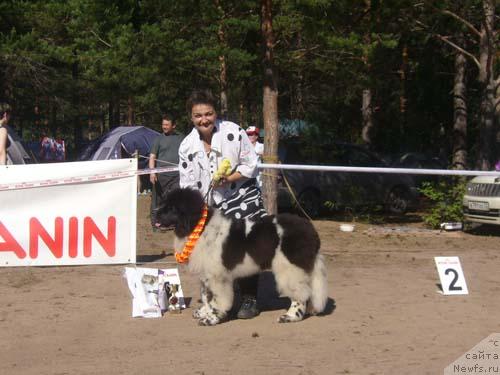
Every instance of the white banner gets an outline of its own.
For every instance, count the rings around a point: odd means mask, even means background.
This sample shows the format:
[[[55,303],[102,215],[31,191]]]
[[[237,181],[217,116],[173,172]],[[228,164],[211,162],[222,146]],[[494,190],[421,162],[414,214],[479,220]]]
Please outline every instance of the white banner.
[[[136,223],[137,201],[137,159],[120,159],[114,160],[43,164],[0,166],[0,184],[18,184],[23,188],[0,191],[0,266],[33,266],[136,263]],[[35,185],[25,188],[31,183],[42,180],[55,182],[46,186]],[[66,180],[65,184],[58,183]]]

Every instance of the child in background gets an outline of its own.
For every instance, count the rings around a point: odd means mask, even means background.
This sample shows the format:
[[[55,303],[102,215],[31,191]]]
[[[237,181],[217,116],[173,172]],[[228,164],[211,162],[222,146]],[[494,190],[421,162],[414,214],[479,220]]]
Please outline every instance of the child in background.
[[[249,126],[246,130],[246,132],[249,138],[255,149],[255,151],[259,157],[259,161],[262,162],[262,157],[264,150],[264,144],[258,141],[260,129],[254,126]]]

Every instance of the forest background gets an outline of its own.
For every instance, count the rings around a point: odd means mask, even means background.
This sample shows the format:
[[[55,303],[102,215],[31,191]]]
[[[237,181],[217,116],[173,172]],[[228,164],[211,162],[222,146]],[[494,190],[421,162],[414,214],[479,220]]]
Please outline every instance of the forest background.
[[[0,100],[11,104],[14,110],[13,125],[26,141],[38,141],[42,134],[64,138],[73,158],[82,145],[117,125],[143,125],[159,130],[161,112],[170,112],[178,117],[178,129],[187,133],[190,125],[185,109],[186,98],[194,87],[210,87],[220,99],[219,115],[245,126],[264,127],[266,106],[264,98],[266,47],[272,49],[272,61],[277,97],[277,116],[281,125],[280,137],[286,137],[287,123],[299,124],[302,140],[310,145],[339,141],[364,144],[369,148],[386,155],[410,151],[422,151],[443,157],[451,168],[491,169],[500,154],[500,105],[498,31],[495,27],[499,7],[494,0],[427,1],[393,0],[283,0],[279,1],[221,0],[45,0],[41,1],[3,0],[0,4]],[[263,10],[266,6],[272,19],[272,40],[263,35]]]

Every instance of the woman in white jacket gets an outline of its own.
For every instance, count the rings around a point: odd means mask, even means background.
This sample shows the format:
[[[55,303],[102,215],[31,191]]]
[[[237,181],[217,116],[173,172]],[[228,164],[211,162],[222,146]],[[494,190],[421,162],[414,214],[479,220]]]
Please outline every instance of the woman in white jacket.
[[[207,199],[208,205],[217,207],[226,215],[237,219],[262,217],[267,215],[262,202],[261,193],[256,181],[258,157],[253,146],[244,130],[233,122],[217,120],[215,99],[210,91],[194,91],[187,102],[187,109],[194,127],[190,134],[184,139],[179,148],[179,164],[180,186],[198,189]],[[257,303],[258,275],[249,278],[239,279],[238,283],[242,299],[242,303],[237,314],[237,318],[244,319],[253,318],[259,314]],[[214,184],[214,176],[225,158],[231,162],[231,173]]]
[[[204,196],[208,194],[208,204],[221,209],[225,214],[238,219],[243,218],[254,218],[266,215],[262,202],[260,190],[256,182],[258,157],[253,146],[244,130],[233,122],[217,120],[213,95],[206,91],[194,91],[188,101],[187,108],[194,126],[189,135],[184,139],[179,148],[179,163],[180,187],[189,187],[199,190]],[[224,159],[230,160],[232,170],[231,174],[223,178],[211,190],[210,187],[215,173]]]

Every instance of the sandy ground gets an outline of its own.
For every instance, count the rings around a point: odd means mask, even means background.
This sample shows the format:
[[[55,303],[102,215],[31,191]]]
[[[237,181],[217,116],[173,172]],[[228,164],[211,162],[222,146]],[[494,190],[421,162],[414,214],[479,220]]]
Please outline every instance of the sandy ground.
[[[192,308],[157,319],[131,319],[131,297],[122,275],[124,266],[101,266],[22,268],[0,268],[0,374],[208,374],[442,374],[445,367],[492,332],[500,332],[500,275],[499,271],[500,231],[450,232],[426,231],[418,223],[405,226],[405,230],[394,230],[399,224],[384,227],[358,224],[354,233],[340,232],[336,221],[316,221],[329,271],[330,304],[326,316],[309,318],[299,323],[280,324],[275,321],[285,307],[283,299],[277,299],[272,288],[272,277],[268,274],[262,275],[260,303],[265,309],[258,318],[246,321],[234,320],[215,327],[199,327],[191,317]],[[153,233],[148,226],[148,197],[140,196],[138,208],[138,260],[148,267],[168,268],[174,266],[171,250],[172,233]],[[439,280],[434,263],[434,256],[460,256],[470,293],[466,296],[444,296],[437,292]],[[198,303],[198,284],[194,278],[181,269],[182,286],[187,297],[191,297],[193,307]]]

